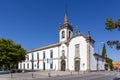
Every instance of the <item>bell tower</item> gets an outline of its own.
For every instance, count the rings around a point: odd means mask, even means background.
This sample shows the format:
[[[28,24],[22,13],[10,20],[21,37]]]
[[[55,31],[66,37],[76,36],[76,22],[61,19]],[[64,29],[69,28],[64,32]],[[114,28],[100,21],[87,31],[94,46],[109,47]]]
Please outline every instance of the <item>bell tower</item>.
[[[63,25],[60,26],[59,31],[59,42],[62,42],[66,41],[71,38],[73,33],[73,29],[72,25],[70,25],[68,20],[68,16],[67,11],[65,14],[64,21]]]

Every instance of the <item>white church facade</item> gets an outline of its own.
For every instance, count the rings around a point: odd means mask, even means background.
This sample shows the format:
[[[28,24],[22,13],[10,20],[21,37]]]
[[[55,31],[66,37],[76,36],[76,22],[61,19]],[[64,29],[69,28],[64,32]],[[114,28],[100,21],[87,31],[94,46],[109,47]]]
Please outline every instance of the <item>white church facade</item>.
[[[105,66],[106,59],[100,55],[95,53],[94,50],[94,42],[95,42],[91,37],[90,33],[89,31],[87,36],[81,34],[79,30],[76,30],[76,34],[74,36],[73,33],[73,26],[69,24],[68,20],[68,16],[66,12],[64,19],[64,24],[60,26],[59,31],[59,42],[57,43],[51,44],[47,46],[42,47],[27,51],[26,60],[19,63],[18,66],[19,69],[32,70],[52,70],[69,71],[90,71],[105,70]]]

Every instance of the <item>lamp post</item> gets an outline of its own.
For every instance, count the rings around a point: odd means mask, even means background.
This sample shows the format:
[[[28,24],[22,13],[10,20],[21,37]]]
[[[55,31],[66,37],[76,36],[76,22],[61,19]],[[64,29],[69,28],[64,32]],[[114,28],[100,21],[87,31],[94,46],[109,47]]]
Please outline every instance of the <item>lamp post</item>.
[[[105,44],[105,42],[99,42],[98,45],[98,54],[100,54],[101,56],[102,52],[102,48],[100,44],[102,44],[103,47]],[[100,68],[99,57],[97,59],[97,70],[100,71]],[[107,55],[104,55],[104,57],[107,57]],[[105,65],[104,66],[105,68]]]
[[[33,69],[34,65],[33,62],[34,62],[32,58],[31,62],[32,66],[32,79],[34,77],[33,73]]]
[[[72,75],[72,69],[70,73],[71,73],[71,77]],[[73,69],[73,66],[70,67]]]
[[[118,62],[119,66],[118,65],[119,73],[120,75],[120,62]]]
[[[13,78],[12,69],[11,70],[12,67],[10,63],[10,67],[11,79]]]
[[[85,73],[85,63],[83,63],[83,73]]]
[[[105,44],[105,42],[99,42],[97,43],[98,47],[97,46],[98,50],[98,53],[101,53],[101,49],[100,44]]]
[[[118,58],[118,72],[120,72],[120,62]]]

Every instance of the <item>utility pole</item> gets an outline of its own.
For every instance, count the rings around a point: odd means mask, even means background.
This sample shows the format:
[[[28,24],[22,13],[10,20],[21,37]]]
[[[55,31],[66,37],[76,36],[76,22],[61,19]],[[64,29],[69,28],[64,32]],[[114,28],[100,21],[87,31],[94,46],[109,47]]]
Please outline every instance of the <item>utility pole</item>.
[[[120,70],[120,62],[118,57],[118,73]]]

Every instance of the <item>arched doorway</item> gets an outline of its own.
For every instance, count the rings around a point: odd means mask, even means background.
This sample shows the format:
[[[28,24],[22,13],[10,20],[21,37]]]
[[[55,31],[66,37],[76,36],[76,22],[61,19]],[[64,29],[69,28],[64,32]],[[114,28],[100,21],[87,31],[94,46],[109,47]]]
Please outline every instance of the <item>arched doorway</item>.
[[[66,62],[67,61],[63,60],[61,62],[61,71],[65,71],[66,69]]]

